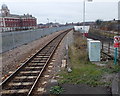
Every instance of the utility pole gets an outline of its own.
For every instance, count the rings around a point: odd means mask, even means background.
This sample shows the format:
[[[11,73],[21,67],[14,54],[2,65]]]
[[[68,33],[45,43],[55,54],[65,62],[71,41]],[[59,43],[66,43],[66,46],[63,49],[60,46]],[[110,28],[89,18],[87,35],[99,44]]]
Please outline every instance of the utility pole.
[[[119,41],[119,47],[118,47],[118,64],[120,65],[120,41]],[[118,36],[119,36],[119,38],[120,38],[120,31],[118,26]],[[120,20],[118,20],[118,25],[120,25]],[[120,39],[119,40],[120,40]]]
[[[120,36],[120,27],[119,29],[120,21],[120,0],[118,3],[118,23],[117,21],[118,25],[118,36]],[[118,53],[119,54],[118,57],[119,55],[118,59],[118,63],[120,66],[120,40],[119,42]]]
[[[83,37],[84,39],[85,27],[85,6],[86,8],[85,4],[85,0],[83,2]]]
[[[55,20],[55,30],[57,33],[57,30],[56,19]]]
[[[108,54],[110,54],[110,41],[111,43],[110,38],[110,31],[107,32],[109,32],[108,35],[109,35],[108,38],[109,38],[108,45]]]
[[[83,37],[84,39],[85,27],[85,18],[86,16],[85,17],[86,13],[85,15],[86,7],[86,2],[85,4],[86,0],[84,0],[83,3]],[[92,2],[94,0],[87,0],[88,2]]]
[[[48,22],[48,27],[50,27],[49,24],[49,18],[47,18]]]

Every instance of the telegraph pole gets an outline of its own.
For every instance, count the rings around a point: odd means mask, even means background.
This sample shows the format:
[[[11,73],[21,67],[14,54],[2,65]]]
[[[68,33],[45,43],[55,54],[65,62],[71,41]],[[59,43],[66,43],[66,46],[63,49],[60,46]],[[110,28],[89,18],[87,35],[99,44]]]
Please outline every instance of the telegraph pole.
[[[120,21],[120,0],[118,3],[118,36],[120,36],[120,27],[119,29]],[[118,54],[119,54],[118,57],[118,63],[120,66],[120,41],[119,41]]]
[[[85,15],[86,7],[86,0],[83,0],[83,37],[84,39],[85,29],[85,17],[86,13]],[[87,2],[92,2],[94,0],[87,0]]]

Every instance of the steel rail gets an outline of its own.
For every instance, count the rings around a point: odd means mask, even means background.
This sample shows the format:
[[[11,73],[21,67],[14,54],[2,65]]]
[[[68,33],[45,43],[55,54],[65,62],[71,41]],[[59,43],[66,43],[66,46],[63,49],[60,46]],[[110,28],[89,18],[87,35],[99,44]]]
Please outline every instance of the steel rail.
[[[49,44],[53,41],[56,37],[50,41],[37,52],[36,52],[34,56],[31,57],[25,62],[16,70],[15,71],[14,73],[13,73],[6,79],[0,84],[0,86],[4,86],[6,82],[7,83],[11,78],[12,77],[13,78],[16,73],[17,75],[17,72],[21,69],[28,63],[41,51]],[[59,36],[58,34],[57,38]]]
[[[43,72],[50,60],[57,47],[61,41],[64,37],[71,29],[70,29],[68,30],[67,30],[63,32],[54,38],[50,41],[48,42],[50,43],[48,43],[35,54],[34,56],[30,57],[30,59],[29,59],[24,63],[13,73],[6,79],[1,83],[1,86],[3,86],[3,90],[7,84],[16,76],[17,76],[18,73],[24,68],[25,68],[25,66],[31,62],[33,60],[34,62],[34,58],[38,55],[39,55],[40,51],[41,53],[43,49],[44,50],[48,45],[49,48],[49,44],[53,44],[51,43],[55,41],[53,40],[57,40],[57,37],[58,39],[61,35],[63,37],[59,38],[61,39],[57,41],[59,42],[56,44],[52,50],[50,55],[47,60],[48,61],[43,61],[46,62],[42,68],[42,71],[41,69],[35,81],[32,85],[32,86],[27,94],[27,96],[29,96],[32,92],[36,85],[39,79]],[[42,60],[41,58],[40,60]],[[46,57],[46,54],[45,55]]]
[[[32,92],[38,81],[44,70],[46,66],[49,62],[55,51],[59,45],[61,41],[68,32],[66,33],[65,34],[58,43],[53,50],[49,58],[44,66],[44,67],[40,73],[39,74],[37,78],[29,92],[27,96],[30,96]]]
[[[112,54],[110,54],[107,52],[102,51],[103,54],[107,55],[108,57],[110,57],[111,59],[114,59],[114,48],[110,48],[110,51],[112,51]],[[107,51],[108,50],[108,47],[106,46],[103,47],[104,49],[102,49]],[[120,61],[119,59],[116,60]],[[120,51],[118,50],[119,53]],[[111,53],[111,52],[110,53]]]

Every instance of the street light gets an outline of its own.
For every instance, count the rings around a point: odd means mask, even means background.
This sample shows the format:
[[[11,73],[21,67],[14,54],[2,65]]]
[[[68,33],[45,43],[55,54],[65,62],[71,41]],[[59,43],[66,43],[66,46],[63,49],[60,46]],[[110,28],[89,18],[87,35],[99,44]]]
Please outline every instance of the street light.
[[[55,28],[57,26],[56,23],[56,18],[55,21]]]
[[[48,28],[49,26],[49,18],[47,18],[48,22]]]
[[[86,0],[85,0],[83,2],[83,35],[84,37],[85,29],[85,14],[86,8],[85,10],[86,4],[85,5]],[[88,2],[92,2],[94,0],[87,0]]]
[[[57,33],[57,28],[56,19],[55,21],[55,27]]]
[[[118,34],[120,37],[120,32],[119,28],[120,22],[120,0],[118,3]],[[119,59],[118,57],[119,62],[118,60],[119,64],[120,64],[120,45],[118,49],[119,51]]]

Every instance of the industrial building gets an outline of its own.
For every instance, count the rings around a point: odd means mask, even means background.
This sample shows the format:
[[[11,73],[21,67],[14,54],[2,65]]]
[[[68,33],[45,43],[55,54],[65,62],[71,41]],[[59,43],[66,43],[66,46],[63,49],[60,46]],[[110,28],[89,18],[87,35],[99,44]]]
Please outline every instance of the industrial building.
[[[12,31],[25,30],[31,29],[35,29],[37,25],[37,19],[31,15],[28,14],[24,15],[26,14],[22,15],[10,14],[10,10],[8,8],[6,4],[3,4],[0,11],[1,11],[0,16],[0,32]]]

